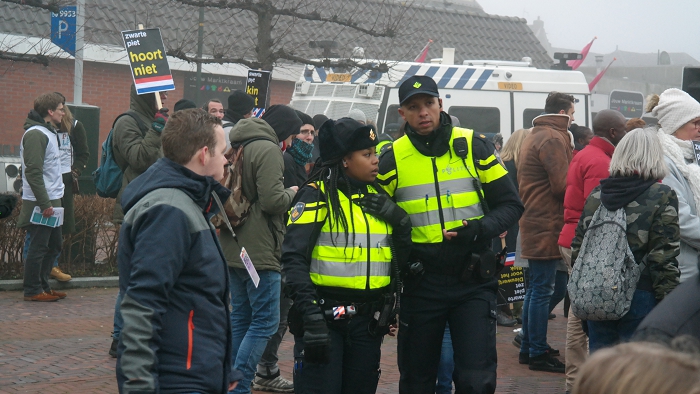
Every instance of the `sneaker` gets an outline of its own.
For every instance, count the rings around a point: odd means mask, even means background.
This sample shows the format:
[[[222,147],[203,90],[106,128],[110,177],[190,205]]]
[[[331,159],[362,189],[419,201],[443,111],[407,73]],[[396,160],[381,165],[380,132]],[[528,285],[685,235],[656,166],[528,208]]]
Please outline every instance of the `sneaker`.
[[[535,357],[529,357],[529,369],[537,371],[543,371],[559,373],[565,373],[565,364],[561,362],[547,352],[543,354]]]
[[[549,313],[548,318],[548,320],[552,320],[556,318],[556,314],[552,313]]]
[[[47,293],[49,294],[58,297],[59,299],[63,299],[66,298],[67,294],[66,293],[53,290],[51,290]]]
[[[114,337],[109,350],[109,355],[113,358],[117,358],[118,339],[115,338]]]
[[[529,353],[526,353],[520,352],[518,362],[519,360],[519,364],[529,364]]]
[[[519,348],[521,347],[521,343],[523,335],[521,330],[515,337],[512,342],[513,345]]]
[[[269,378],[261,376],[256,374],[256,376],[252,384],[252,388],[255,390],[278,393],[294,393],[294,386],[292,382],[286,379],[279,375],[273,378]]]
[[[560,355],[560,351],[556,349],[554,349],[550,346],[548,344],[548,348],[547,352],[552,356],[558,356]]]
[[[45,292],[43,292],[33,296],[24,296],[24,300],[27,301],[48,302],[56,301],[60,298],[58,296],[52,295]]]
[[[57,281],[66,282],[71,280],[72,279],[71,275],[66,274],[61,271],[58,267],[54,266],[51,271],[50,276],[52,278],[56,279]]]
[[[518,321],[508,316],[504,313],[500,311],[497,315],[497,323],[499,326],[510,327],[514,327],[517,322]]]

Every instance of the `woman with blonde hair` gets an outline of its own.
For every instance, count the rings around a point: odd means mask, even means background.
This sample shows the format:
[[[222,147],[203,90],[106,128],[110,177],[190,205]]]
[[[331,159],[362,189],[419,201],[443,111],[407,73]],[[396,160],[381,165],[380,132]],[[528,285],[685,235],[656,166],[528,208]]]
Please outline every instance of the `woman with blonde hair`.
[[[648,97],[647,111],[657,118],[659,122],[657,128],[669,173],[662,181],[677,193],[679,202],[679,220],[681,236],[680,255],[678,259],[682,282],[698,272],[698,258],[700,254],[700,218],[697,213],[700,208],[700,169],[694,157],[693,140],[700,140],[700,104],[684,91],[674,88],[665,90],[660,96],[652,95]]]
[[[592,355],[582,367],[573,389],[573,394],[625,394],[629,393],[642,394],[700,394],[700,361],[692,355],[676,351],[659,344],[647,342],[636,342],[618,345],[614,347],[602,350]]]
[[[601,249],[614,253],[610,245],[601,245],[594,248],[582,248],[584,238],[596,213],[604,208],[611,212],[623,209],[626,216],[626,238],[635,263],[642,266],[628,312],[617,320],[587,321],[590,352],[629,340],[637,327],[648,313],[669,293],[678,285],[679,272],[676,257],[679,253],[680,232],[678,221],[678,198],[672,188],[658,182],[669,173],[656,133],[649,129],[635,129],[626,135],[615,148],[610,164],[610,178],[602,179],[587,199],[571,245],[573,266],[575,271],[578,258],[592,252],[594,257]],[[574,284],[581,284],[574,279]]]

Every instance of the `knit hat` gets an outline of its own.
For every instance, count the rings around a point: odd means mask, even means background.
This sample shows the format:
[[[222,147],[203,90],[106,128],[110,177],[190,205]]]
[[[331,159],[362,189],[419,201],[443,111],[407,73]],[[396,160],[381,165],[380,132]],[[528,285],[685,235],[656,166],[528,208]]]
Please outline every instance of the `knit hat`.
[[[679,89],[671,88],[663,92],[659,97],[658,105],[653,108],[651,112],[658,120],[664,132],[670,135],[674,133],[685,124],[693,119],[700,117],[700,103],[693,98],[687,93]]]
[[[228,98],[228,111],[239,116],[236,118],[241,118],[245,115],[249,113],[254,108],[255,102],[254,98],[241,90],[233,90],[231,95]]]
[[[365,124],[367,119],[365,113],[358,109],[353,109],[349,111],[348,117],[353,119],[360,123]]]
[[[313,119],[308,115],[300,111],[296,110],[295,111],[298,118],[302,121],[302,125],[306,125],[306,124],[310,125],[314,125]]]
[[[302,125],[302,122],[297,115],[294,109],[285,105],[273,105],[266,110],[261,119],[265,121],[274,129],[280,143],[285,140],[290,136],[298,134]]]
[[[174,112],[175,112],[186,109],[196,108],[196,104],[193,101],[185,99],[181,99],[175,103],[174,108],[173,106]]]
[[[318,114],[313,116],[313,123],[316,130],[319,130],[320,128],[329,118],[327,117],[323,114]]]
[[[327,163],[333,162],[340,159],[351,152],[365,149],[376,146],[378,142],[377,136],[370,126],[363,125],[351,118],[342,118],[336,121],[328,120],[322,125],[319,133],[320,155],[322,162]]]

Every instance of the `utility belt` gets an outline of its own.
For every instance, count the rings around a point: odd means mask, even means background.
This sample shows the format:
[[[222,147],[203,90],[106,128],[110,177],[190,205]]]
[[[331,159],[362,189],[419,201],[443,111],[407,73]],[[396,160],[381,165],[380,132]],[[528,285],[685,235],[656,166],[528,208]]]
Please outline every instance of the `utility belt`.
[[[343,326],[351,319],[358,316],[371,316],[370,322],[368,328],[369,333],[373,336],[383,336],[389,332],[389,326],[394,324],[396,315],[396,296],[392,293],[385,293],[376,301],[360,303],[339,301],[326,298],[319,299],[318,303],[325,318],[330,327],[337,326]],[[293,306],[290,310],[288,317],[288,322],[289,330],[293,335],[302,336],[304,332],[303,323],[303,318],[300,312]]]
[[[490,281],[502,271],[505,265],[505,259],[507,252],[506,247],[502,251],[497,254],[490,249],[486,249],[478,253],[470,253],[464,262],[455,264],[447,264],[443,262],[430,262],[418,260],[408,263],[409,268],[406,277],[415,279],[419,278],[425,273],[431,273],[459,277],[462,282],[469,282],[475,280],[482,283]]]

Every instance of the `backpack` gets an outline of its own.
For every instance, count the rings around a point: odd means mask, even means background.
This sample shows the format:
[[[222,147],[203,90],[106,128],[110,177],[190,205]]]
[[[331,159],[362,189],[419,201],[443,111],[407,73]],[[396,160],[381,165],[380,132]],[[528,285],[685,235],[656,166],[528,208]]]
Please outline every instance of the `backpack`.
[[[257,140],[267,140],[264,138],[252,138],[230,148],[225,155],[228,161],[228,167],[224,177],[221,181],[222,185],[231,191],[231,195],[223,204],[224,212],[220,212],[211,219],[212,224],[217,228],[222,228],[227,223],[223,215],[226,215],[230,224],[233,228],[238,227],[244,224],[248,216],[251,207],[257,200],[257,196],[251,200],[248,200],[243,191],[242,185],[243,177],[243,160],[244,148],[250,143]]]
[[[582,242],[581,248],[572,271],[568,286],[571,310],[579,319],[595,321],[618,320],[628,313],[636,287],[645,263],[637,264],[628,243],[626,231],[627,227],[625,207],[611,212],[601,204],[594,214]]]
[[[123,116],[131,116],[137,123],[143,137],[149,128],[144,123],[137,114],[130,111],[120,115],[114,120],[112,128],[102,146],[102,153],[100,165],[93,173],[93,178],[97,193],[100,197],[109,198],[116,198],[122,186],[123,176],[123,172],[116,162],[114,158],[112,139],[114,132],[114,126],[119,119]]]

